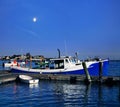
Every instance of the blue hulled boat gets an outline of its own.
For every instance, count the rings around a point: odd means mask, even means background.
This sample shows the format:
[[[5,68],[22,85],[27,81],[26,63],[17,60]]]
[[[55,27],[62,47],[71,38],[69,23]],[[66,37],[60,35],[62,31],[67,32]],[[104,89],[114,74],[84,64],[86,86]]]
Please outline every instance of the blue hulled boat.
[[[66,74],[84,75],[85,73],[85,71],[82,63],[83,63],[82,61],[78,60],[73,60],[73,58],[69,57],[62,57],[64,58],[59,57],[61,58],[50,59],[49,63],[43,65],[43,66],[36,68],[25,67],[21,66],[23,67],[17,66],[12,66],[11,68],[11,72],[14,73],[33,73],[37,74],[35,73],[40,74],[63,74],[68,75]],[[104,76],[108,74],[108,70],[109,60],[107,59],[103,60],[99,59],[100,60],[93,60],[85,61],[86,67],[88,70],[90,75],[93,76],[97,76],[99,75],[100,67],[100,62],[102,62],[102,75],[104,75]]]

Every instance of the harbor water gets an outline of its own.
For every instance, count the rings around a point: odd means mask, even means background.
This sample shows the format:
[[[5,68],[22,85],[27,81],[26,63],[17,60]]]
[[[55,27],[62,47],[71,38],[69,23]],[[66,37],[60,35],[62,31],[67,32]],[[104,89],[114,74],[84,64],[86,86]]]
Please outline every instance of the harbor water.
[[[92,83],[88,85],[84,84],[83,82],[71,83],[68,81],[53,81],[43,80],[38,83],[40,84],[26,84],[13,82],[0,85],[0,107],[41,107],[39,106],[48,107],[114,107],[120,107],[120,86],[119,84],[111,85],[112,86],[102,84]],[[110,61],[109,66],[109,75],[112,76],[120,76],[120,61]],[[2,66],[0,67],[1,71],[3,69]],[[2,65],[2,62],[0,62],[1,65]]]

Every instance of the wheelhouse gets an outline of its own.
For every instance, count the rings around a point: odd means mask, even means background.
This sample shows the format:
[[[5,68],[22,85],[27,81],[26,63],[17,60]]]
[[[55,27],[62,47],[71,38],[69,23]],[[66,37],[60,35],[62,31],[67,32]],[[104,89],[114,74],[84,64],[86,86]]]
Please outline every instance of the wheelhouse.
[[[75,65],[75,61],[73,59],[69,58],[60,58],[58,59],[50,59],[50,66],[49,64],[50,69],[64,69],[71,66]]]

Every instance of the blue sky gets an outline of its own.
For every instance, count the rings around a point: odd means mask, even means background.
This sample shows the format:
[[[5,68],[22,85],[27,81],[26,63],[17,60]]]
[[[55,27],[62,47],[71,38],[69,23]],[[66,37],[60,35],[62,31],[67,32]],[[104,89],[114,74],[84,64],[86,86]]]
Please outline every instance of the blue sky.
[[[116,58],[120,59],[120,47],[119,49],[120,43],[120,0],[0,0],[0,56],[6,55],[21,54],[25,54],[29,52],[33,55],[43,55],[46,57],[55,57],[58,55],[57,51],[58,47],[61,51],[61,55],[71,55],[73,56],[75,52],[78,52],[80,58],[84,58],[89,56],[91,57],[98,56],[103,57]],[[32,21],[35,16],[37,18],[36,22]]]

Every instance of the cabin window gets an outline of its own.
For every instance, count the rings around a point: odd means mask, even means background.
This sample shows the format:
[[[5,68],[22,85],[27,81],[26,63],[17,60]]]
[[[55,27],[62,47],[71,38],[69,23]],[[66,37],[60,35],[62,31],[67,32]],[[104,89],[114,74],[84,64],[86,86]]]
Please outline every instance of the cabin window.
[[[65,59],[65,62],[68,63],[69,63],[68,59]]]
[[[62,60],[53,60],[51,64],[53,65],[49,68],[52,69],[64,69],[64,61]]]

